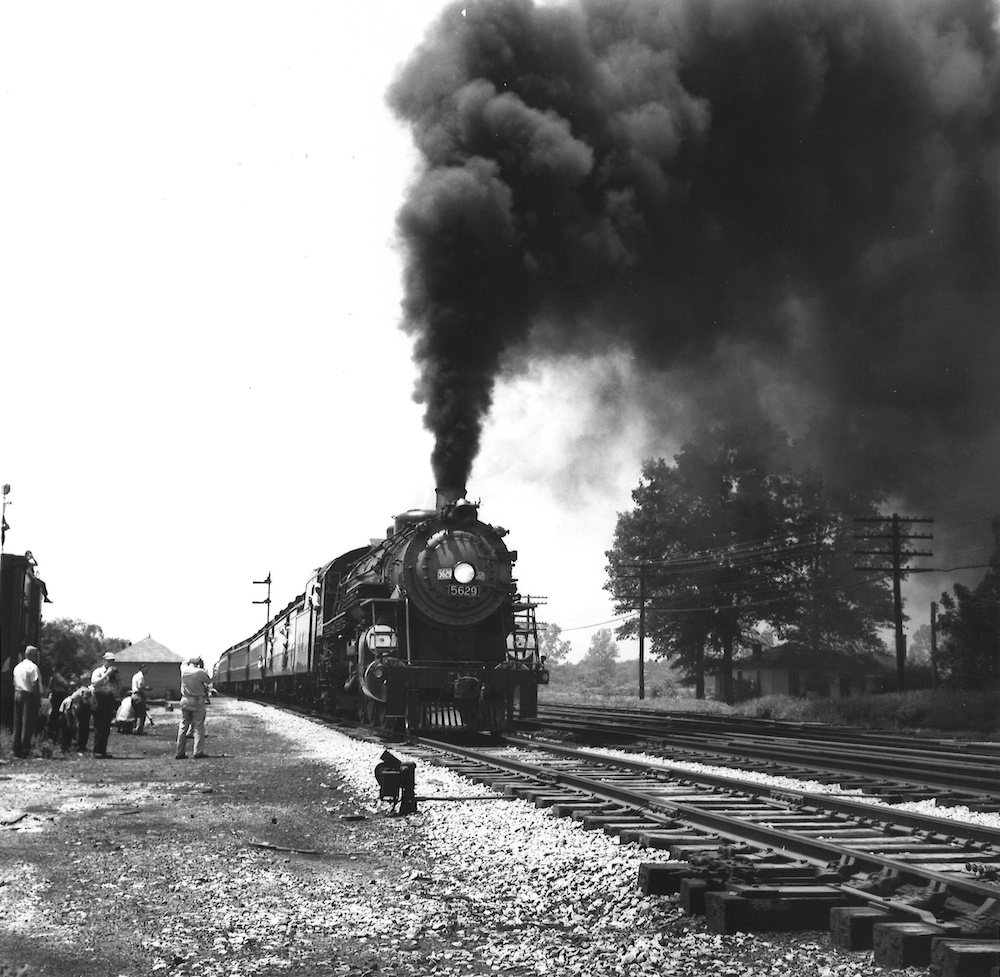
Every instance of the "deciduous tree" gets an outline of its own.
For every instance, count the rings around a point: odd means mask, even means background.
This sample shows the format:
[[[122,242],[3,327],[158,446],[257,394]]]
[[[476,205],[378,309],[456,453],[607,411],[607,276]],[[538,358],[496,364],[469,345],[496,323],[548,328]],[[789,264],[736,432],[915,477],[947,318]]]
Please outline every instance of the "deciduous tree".
[[[549,667],[566,663],[571,652],[571,642],[561,638],[562,629],[558,625],[544,622],[538,622],[538,631],[540,650],[541,655],[546,658],[546,662]]]
[[[989,561],[989,568],[978,585],[974,589],[956,583],[951,594],[943,593],[941,599],[943,611],[937,620],[942,637],[939,649],[938,664],[949,685],[961,689],[1000,688],[1000,516],[992,522],[996,547]]]
[[[581,663],[582,668],[591,685],[605,686],[612,682],[615,676],[618,653],[618,647],[611,630],[607,629],[601,629],[593,635],[589,648]]]
[[[830,490],[816,472],[796,472],[794,445],[777,425],[751,412],[738,421],[700,431],[682,446],[672,465],[661,459],[645,462],[639,487],[633,492],[634,510],[619,514],[613,549],[608,552],[609,588],[623,611],[637,608],[641,589],[645,597],[645,629],[654,654],[674,656],[696,679],[698,695],[703,695],[706,658],[720,661],[724,699],[733,700],[732,665],[734,648],[748,644],[761,624],[817,652],[830,647],[869,654],[881,646],[877,632],[890,613],[887,585],[881,578],[860,579],[853,571],[853,549],[844,530],[852,515],[875,511],[876,499]],[[634,616],[619,629],[619,635],[636,634],[640,625]]]
[[[43,622],[40,635],[41,653],[40,664],[44,681],[48,682],[53,672],[57,671],[67,679],[94,670],[105,652],[116,653],[129,645],[126,639],[106,637],[100,626],[69,618],[60,618]]]

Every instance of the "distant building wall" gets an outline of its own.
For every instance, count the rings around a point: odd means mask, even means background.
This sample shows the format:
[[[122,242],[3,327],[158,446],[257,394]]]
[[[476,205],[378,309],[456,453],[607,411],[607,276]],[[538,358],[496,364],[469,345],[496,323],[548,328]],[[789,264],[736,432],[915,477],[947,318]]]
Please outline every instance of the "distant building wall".
[[[149,695],[153,698],[179,699],[180,663],[172,662],[131,663],[121,658],[127,652],[127,648],[119,657],[116,663],[118,667],[123,692],[130,688],[133,676],[141,669],[144,674],[146,684],[150,690]]]
[[[778,695],[803,695],[807,692],[833,698],[864,695],[869,685],[875,686],[873,682],[866,682],[866,677],[862,674],[839,673],[833,676],[817,672],[803,672],[793,669],[766,667],[759,669],[752,667],[734,668],[734,680],[746,682],[753,688],[755,696]],[[715,696],[721,700],[723,694],[722,675],[719,671],[714,676]]]

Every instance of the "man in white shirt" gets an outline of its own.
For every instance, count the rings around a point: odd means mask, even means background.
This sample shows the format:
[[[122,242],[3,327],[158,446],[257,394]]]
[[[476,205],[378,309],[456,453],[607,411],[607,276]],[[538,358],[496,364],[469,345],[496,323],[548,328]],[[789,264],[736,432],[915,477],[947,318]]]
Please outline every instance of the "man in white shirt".
[[[15,757],[26,758],[30,757],[31,743],[39,712],[41,697],[41,675],[37,664],[38,658],[38,647],[28,645],[23,654],[23,659],[13,668],[14,702],[13,735],[12,751]]]
[[[204,729],[209,696],[214,690],[209,673],[204,669],[202,659],[195,655],[180,666],[181,714],[176,742],[175,759],[186,759],[186,740],[189,729],[194,731],[194,759],[204,758]]]
[[[120,681],[113,653],[108,652],[103,655],[102,664],[93,671],[91,679],[95,703],[93,710],[94,736],[94,745],[93,756],[100,758],[108,758],[107,747],[111,727],[120,699]]]
[[[133,711],[138,724],[135,731],[137,735],[145,735],[144,727],[148,713],[146,703],[146,698],[148,687],[145,681],[144,673],[141,668],[133,674],[131,685],[131,699]]]

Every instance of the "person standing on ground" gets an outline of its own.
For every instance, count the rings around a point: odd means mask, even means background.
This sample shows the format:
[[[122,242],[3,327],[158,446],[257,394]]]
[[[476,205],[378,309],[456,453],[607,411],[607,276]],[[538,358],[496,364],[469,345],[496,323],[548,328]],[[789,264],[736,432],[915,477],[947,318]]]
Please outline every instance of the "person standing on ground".
[[[131,690],[132,707],[137,722],[136,735],[145,735],[144,727],[147,717],[146,697],[148,689],[141,666],[132,677]]]
[[[60,706],[71,690],[69,682],[63,677],[59,671],[54,671],[49,679],[48,686],[49,691],[48,695],[50,708],[47,726],[47,735],[54,740],[59,737],[59,726]]]
[[[111,756],[107,752],[107,744],[111,727],[120,699],[120,682],[113,652],[104,653],[102,664],[92,673],[91,682],[94,694],[94,705],[93,712],[95,737],[94,744],[94,757],[105,758]]]
[[[28,759],[40,708],[41,696],[41,675],[37,664],[38,658],[38,648],[30,644],[23,652],[23,658],[13,669],[14,702],[12,751],[15,757]]]
[[[210,694],[214,693],[210,674],[204,669],[202,657],[194,656],[183,663],[180,668],[181,677],[180,686],[181,697],[180,701],[181,715],[179,723],[175,752],[175,759],[186,759],[186,740],[189,730],[193,730],[194,737],[193,748],[193,758],[205,758],[204,747],[206,711]]]

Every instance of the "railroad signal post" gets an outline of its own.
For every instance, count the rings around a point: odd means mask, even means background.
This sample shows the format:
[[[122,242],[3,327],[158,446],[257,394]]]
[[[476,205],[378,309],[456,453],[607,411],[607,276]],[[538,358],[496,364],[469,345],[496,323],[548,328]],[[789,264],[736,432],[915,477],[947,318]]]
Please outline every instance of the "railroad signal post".
[[[856,523],[875,523],[877,528],[886,528],[887,532],[856,533],[855,538],[861,540],[887,540],[888,549],[872,550],[855,550],[855,555],[863,555],[887,557],[892,563],[888,566],[856,566],[855,570],[878,573],[891,573],[893,577],[895,638],[898,690],[905,691],[905,667],[906,647],[903,620],[901,582],[904,574],[924,572],[931,572],[927,569],[908,567],[905,563],[911,558],[932,556],[932,552],[904,549],[904,543],[911,540],[933,539],[933,534],[913,533],[906,531],[910,525],[918,523],[933,523],[933,519],[924,517],[904,517],[894,514],[890,517],[855,518]]]
[[[270,619],[270,614],[269,609],[271,602],[271,585],[272,581],[270,571],[265,579],[260,581],[253,581],[254,585],[267,585],[267,595],[265,599],[261,600],[255,600],[251,603],[265,605],[266,611],[266,621]]]

